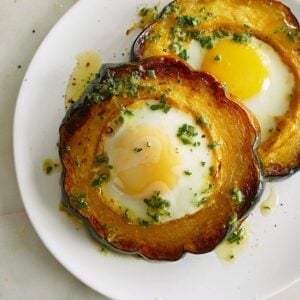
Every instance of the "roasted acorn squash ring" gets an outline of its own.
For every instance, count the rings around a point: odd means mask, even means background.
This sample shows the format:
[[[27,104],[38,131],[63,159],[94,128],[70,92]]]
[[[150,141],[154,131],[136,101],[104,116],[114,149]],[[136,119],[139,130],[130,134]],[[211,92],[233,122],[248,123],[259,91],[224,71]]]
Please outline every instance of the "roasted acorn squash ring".
[[[123,252],[136,253],[146,258],[162,260],[176,260],[186,252],[197,253],[205,253],[214,249],[234,228],[236,224],[244,219],[257,201],[262,189],[262,179],[255,149],[258,138],[258,132],[251,114],[235,102],[228,99],[222,86],[210,75],[193,71],[179,59],[168,57],[162,57],[144,61],[139,64],[132,64],[104,67],[97,78],[89,87],[79,102],[73,105],[63,121],[60,130],[60,156],[63,167],[62,186],[64,203],[70,211],[80,217],[88,226],[94,237],[102,243]],[[99,195],[99,190],[91,185],[93,179],[90,172],[95,166],[95,156],[101,148],[101,137],[106,130],[109,121],[120,113],[120,105],[125,106],[134,101],[144,99],[160,99],[161,91],[169,90],[168,100],[171,105],[189,112],[193,115],[205,114],[211,122],[215,135],[224,141],[218,152],[218,169],[216,177],[216,186],[205,207],[194,214],[164,223],[145,226],[138,224],[132,224],[106,206]],[[120,94],[112,96],[108,90],[103,88],[103,83],[129,77],[133,72],[140,77],[141,87],[136,95]],[[239,204],[232,196],[232,192],[235,187],[239,188],[245,198]],[[85,203],[79,202],[73,196],[83,191],[88,195]],[[156,78],[147,77],[147,70],[155,71]],[[148,86],[156,86],[156,92],[150,92]],[[231,122],[232,118],[238,121],[235,123]]]
[[[203,7],[213,16],[193,28],[195,30],[201,30],[210,33],[216,30],[227,30],[233,33],[245,33],[245,26],[250,29],[254,36],[270,45],[277,51],[284,62],[294,74],[295,80],[295,86],[288,112],[277,120],[276,130],[270,138],[260,145],[258,151],[261,157],[266,175],[270,180],[279,179],[283,176],[290,175],[299,169],[300,165],[300,32],[299,23],[288,7],[279,2],[271,0],[215,0],[211,1],[199,0],[191,1],[177,0],[165,7],[159,20],[145,29],[136,40],[132,49],[132,60],[137,61],[154,56],[174,54],[169,47],[171,33],[170,28],[176,24],[176,17],[181,15],[192,16],[198,16]]]

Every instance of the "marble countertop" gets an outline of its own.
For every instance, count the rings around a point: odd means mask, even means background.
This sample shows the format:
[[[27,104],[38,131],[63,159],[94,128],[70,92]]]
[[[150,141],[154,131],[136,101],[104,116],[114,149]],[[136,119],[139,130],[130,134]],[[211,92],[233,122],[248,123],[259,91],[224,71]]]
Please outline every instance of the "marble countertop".
[[[45,300],[56,299],[107,299],[107,298],[91,290],[66,271],[51,255],[41,242],[30,223],[24,210],[17,186],[14,168],[12,142],[13,115],[19,87],[26,70],[37,48],[45,36],[57,21],[77,0],[62,0],[58,1],[52,0],[2,0],[0,15],[0,136],[0,188],[2,197],[0,203],[0,299],[41,299]],[[274,296],[269,300],[293,300],[300,299],[300,284],[299,282],[280,294]]]

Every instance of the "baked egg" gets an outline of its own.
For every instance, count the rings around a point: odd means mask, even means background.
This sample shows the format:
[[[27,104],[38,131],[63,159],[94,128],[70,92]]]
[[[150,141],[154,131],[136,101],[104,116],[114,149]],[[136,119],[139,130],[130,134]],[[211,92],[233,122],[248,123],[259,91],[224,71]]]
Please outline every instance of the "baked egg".
[[[124,215],[129,221],[158,222],[164,222],[180,218],[198,211],[203,205],[212,188],[211,180],[214,161],[214,152],[211,148],[208,137],[192,116],[171,106],[165,106],[165,110],[161,109],[155,100],[141,100],[123,109],[122,117],[123,123],[115,132],[104,137],[104,152],[108,159],[110,167],[110,179],[102,185],[101,191],[109,206],[115,211]]]
[[[283,116],[288,110],[295,83],[294,76],[275,50],[268,44],[254,37],[249,38],[246,42],[239,42],[232,38],[228,38],[217,41],[213,47],[209,49],[201,47],[200,43],[196,40],[192,40],[187,47],[187,62],[194,68],[198,70],[207,72],[213,75],[224,84],[228,92],[236,97],[241,101],[254,113],[258,120],[261,128],[261,138],[262,142],[268,139],[276,127],[276,117]]]

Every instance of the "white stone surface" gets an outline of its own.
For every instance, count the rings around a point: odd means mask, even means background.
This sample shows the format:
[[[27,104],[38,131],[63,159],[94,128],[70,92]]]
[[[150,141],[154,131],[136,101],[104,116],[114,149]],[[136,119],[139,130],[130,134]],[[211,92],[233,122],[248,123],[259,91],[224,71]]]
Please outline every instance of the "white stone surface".
[[[1,193],[0,210],[0,299],[8,300],[13,299],[41,299],[46,300],[59,299],[107,299],[85,286],[64,269],[51,255],[38,238],[27,217],[22,204],[18,190],[14,171],[12,147],[12,134],[13,114],[19,87],[27,67],[38,46],[46,34],[61,16],[74,4],[77,0],[62,0],[58,1],[52,0],[1,0],[0,17],[0,189]],[[300,282],[282,293],[271,298],[273,300],[295,300],[300,299]]]

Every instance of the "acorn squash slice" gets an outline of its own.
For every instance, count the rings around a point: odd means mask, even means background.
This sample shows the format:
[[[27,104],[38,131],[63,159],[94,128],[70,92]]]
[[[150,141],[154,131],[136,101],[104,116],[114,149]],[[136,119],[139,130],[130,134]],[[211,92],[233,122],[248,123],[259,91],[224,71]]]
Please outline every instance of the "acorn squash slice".
[[[88,88],[79,102],[73,105],[64,119],[60,128],[60,156],[63,167],[62,183],[64,204],[87,224],[94,237],[102,243],[122,252],[138,254],[149,259],[164,260],[176,260],[186,252],[197,253],[205,253],[214,249],[248,214],[257,201],[262,189],[262,179],[255,149],[258,137],[258,132],[251,114],[237,103],[228,99],[222,86],[209,74],[192,71],[184,62],[172,57],[163,57],[146,60],[140,63],[103,67],[97,78]],[[161,118],[165,117],[170,109],[177,109],[188,114],[205,134],[210,143],[208,147],[214,157],[213,171],[210,175],[210,193],[200,205],[196,212],[163,222],[156,219],[152,222],[128,217],[128,211],[112,207],[109,199],[105,199],[102,188],[112,179],[110,163],[107,159],[110,155],[104,145],[105,138],[118,133],[123,123],[122,117],[132,105],[150,100],[155,102],[149,109],[150,114],[152,110],[161,109]],[[138,152],[138,148],[132,150]]]
[[[148,26],[137,38],[132,49],[132,60],[136,61],[158,55],[177,55],[187,60],[187,46],[193,39],[201,44],[202,49],[211,49],[216,42],[225,39],[232,39],[241,43],[246,42],[253,37],[264,42],[269,45],[275,50],[294,78],[294,88],[285,96],[289,99],[289,104],[282,114],[275,114],[273,128],[266,128],[267,138],[262,142],[258,150],[262,161],[266,176],[270,179],[279,179],[284,176],[292,174],[299,169],[300,163],[300,30],[298,21],[289,8],[279,2],[271,0],[215,0],[211,1],[199,0],[190,1],[184,0],[177,0],[165,7],[158,21]],[[220,56],[216,55],[214,60],[221,60]],[[274,105],[269,103],[268,108]],[[287,101],[284,96],[283,102]]]

